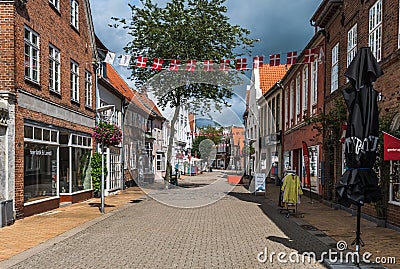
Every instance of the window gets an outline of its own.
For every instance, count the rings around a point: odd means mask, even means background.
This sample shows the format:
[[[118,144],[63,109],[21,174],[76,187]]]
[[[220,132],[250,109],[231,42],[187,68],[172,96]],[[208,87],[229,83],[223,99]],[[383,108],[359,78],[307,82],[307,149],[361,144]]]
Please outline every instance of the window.
[[[57,93],[60,93],[60,51],[56,48],[50,44],[49,49],[49,90]]]
[[[400,48],[400,0],[399,2],[399,16],[398,21],[399,25],[398,34],[398,48]]]
[[[290,88],[290,105],[289,103],[290,109],[289,113],[290,121],[290,126],[293,122],[294,106],[294,81],[291,81]]]
[[[375,4],[370,8],[369,13],[369,45],[373,54],[376,57],[377,61],[381,61],[381,55],[382,33],[382,0],[379,0],[375,2]]]
[[[86,70],[85,73],[85,106],[91,108],[92,106],[92,74]]]
[[[317,103],[317,99],[318,81],[318,62],[316,59],[311,65],[311,105],[316,105]]]
[[[77,102],[79,102],[79,67],[77,63],[73,61],[71,61],[70,64],[71,76],[70,80],[71,86],[71,100]]]
[[[78,17],[79,11],[78,13],[78,8],[79,6],[77,1],[75,0],[71,0],[70,3],[71,7],[70,14],[70,23],[74,28],[79,29],[78,25],[79,25]]]
[[[276,131],[279,131],[280,129],[280,109],[281,105],[280,100],[280,95],[278,94],[276,98],[276,120],[275,118]]]
[[[333,92],[338,89],[338,74],[339,66],[338,61],[339,47],[339,43],[338,43],[333,47],[331,56],[332,58],[331,77],[331,92]]]
[[[286,93],[285,104],[285,121],[286,125],[288,124],[289,120],[288,121],[289,109],[289,89],[287,86],[285,92]]]
[[[400,205],[400,161],[390,161],[391,163],[391,170],[390,172],[392,176],[391,182],[389,186],[389,202],[393,204]]]
[[[24,33],[25,47],[25,78],[35,82],[39,82],[39,53],[40,55],[39,46],[39,35],[28,27],[25,27]]]
[[[306,65],[303,70],[303,81],[302,90],[303,88],[302,95],[302,103],[303,111],[306,112],[307,112],[308,106],[308,65]]]
[[[156,158],[156,170],[159,171],[164,171],[165,169],[165,158],[163,153],[157,153]]]
[[[49,0],[50,3],[58,10],[59,10],[59,0]]]
[[[300,73],[298,73],[296,79],[296,115],[299,115],[300,113],[300,84],[301,84]]]
[[[347,50],[347,67],[349,66],[351,62],[354,58],[357,52],[357,24],[356,24],[348,31]]]

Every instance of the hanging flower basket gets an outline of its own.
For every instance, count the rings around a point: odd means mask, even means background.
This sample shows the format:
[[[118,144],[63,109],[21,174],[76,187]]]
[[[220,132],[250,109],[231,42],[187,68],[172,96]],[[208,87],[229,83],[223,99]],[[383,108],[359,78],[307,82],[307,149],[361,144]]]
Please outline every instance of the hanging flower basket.
[[[102,143],[106,146],[115,146],[121,143],[122,139],[122,133],[121,128],[114,124],[112,124],[105,122],[99,122],[93,129],[93,136],[96,142],[101,144]]]

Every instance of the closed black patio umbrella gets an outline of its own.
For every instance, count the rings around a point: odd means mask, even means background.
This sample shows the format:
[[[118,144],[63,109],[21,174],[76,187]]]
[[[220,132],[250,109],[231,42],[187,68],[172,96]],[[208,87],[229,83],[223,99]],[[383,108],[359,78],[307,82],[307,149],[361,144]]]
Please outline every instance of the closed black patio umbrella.
[[[351,86],[343,91],[343,95],[349,112],[345,140],[345,156],[346,170],[336,187],[336,190],[341,204],[348,207],[352,204],[357,205],[357,233],[355,242],[358,253],[360,243],[363,244],[360,238],[360,218],[361,206],[367,203],[376,202],[381,199],[381,193],[376,175],[372,168],[375,162],[379,133],[378,107],[377,102],[378,92],[373,88],[373,84],[383,73],[369,47],[363,47],[358,52],[346,71],[345,76],[349,79]]]

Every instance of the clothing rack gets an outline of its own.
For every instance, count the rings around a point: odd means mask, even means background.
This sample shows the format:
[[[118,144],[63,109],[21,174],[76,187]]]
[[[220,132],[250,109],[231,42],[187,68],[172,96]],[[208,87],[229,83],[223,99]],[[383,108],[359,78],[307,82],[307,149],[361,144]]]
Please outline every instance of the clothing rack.
[[[279,206],[281,207],[280,212],[286,214],[287,219],[291,215],[302,218],[304,215],[298,213],[298,205],[300,202],[300,195],[303,194],[301,186],[299,177],[292,171],[286,173],[286,175],[281,182],[280,189]]]

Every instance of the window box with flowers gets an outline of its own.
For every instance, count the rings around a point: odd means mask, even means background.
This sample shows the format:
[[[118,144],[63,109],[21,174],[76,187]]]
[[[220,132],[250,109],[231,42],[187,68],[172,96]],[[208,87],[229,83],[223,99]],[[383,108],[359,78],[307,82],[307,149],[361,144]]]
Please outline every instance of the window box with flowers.
[[[93,136],[96,142],[105,146],[115,146],[120,144],[122,140],[122,133],[121,128],[116,125],[101,121],[93,128]]]

